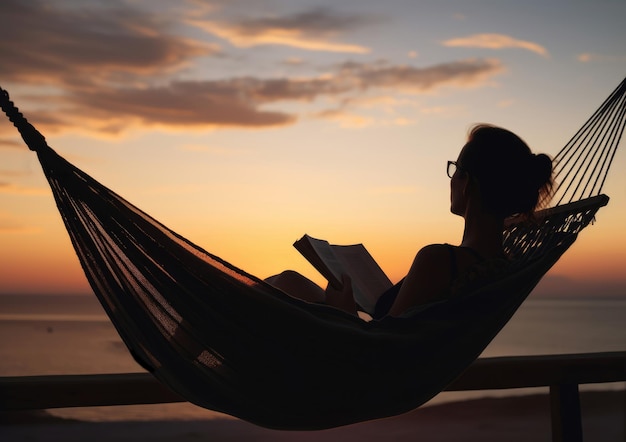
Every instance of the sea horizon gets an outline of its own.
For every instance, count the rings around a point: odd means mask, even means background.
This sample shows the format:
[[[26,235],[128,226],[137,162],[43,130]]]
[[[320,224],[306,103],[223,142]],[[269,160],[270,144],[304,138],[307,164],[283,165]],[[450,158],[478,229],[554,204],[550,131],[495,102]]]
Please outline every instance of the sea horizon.
[[[531,296],[521,306],[506,325],[483,352],[482,357],[568,353],[585,353],[626,350],[626,329],[623,325],[623,319],[626,315],[626,297],[594,295],[584,296]],[[0,324],[5,328],[28,324],[27,335],[23,336],[21,352],[30,347],[36,356],[38,342],[47,340],[53,333],[67,329],[67,339],[74,339],[70,332],[79,336],[93,332],[101,333],[101,341],[127,350],[95,294],[66,294],[62,295],[44,294],[18,294],[0,293]],[[0,342],[0,356],[4,356],[5,364],[0,363],[0,376],[6,375],[6,368],[11,365],[11,351],[14,341]],[[84,351],[91,351],[106,361],[108,348],[88,347]],[[134,368],[135,363],[126,353],[123,358],[129,360]]]
[[[133,359],[94,295],[12,295],[0,293],[0,334],[11,337],[0,342],[0,376],[35,376],[48,375],[126,373],[144,371]],[[531,296],[483,352],[480,357],[491,357],[626,351],[626,329],[623,325],[623,319],[626,315],[626,298],[575,297],[535,298]],[[169,420],[214,419],[218,414],[185,403],[136,406],[130,410],[124,407],[90,407],[78,409],[55,409],[48,412],[58,417],[92,421],[123,421],[131,415],[137,420]],[[427,406],[463,401],[486,397],[498,397],[525,396],[546,393],[546,388],[541,387],[532,389],[490,390],[471,392],[443,392],[430,401]],[[620,383],[581,385],[581,391],[598,390],[625,390],[626,384]]]

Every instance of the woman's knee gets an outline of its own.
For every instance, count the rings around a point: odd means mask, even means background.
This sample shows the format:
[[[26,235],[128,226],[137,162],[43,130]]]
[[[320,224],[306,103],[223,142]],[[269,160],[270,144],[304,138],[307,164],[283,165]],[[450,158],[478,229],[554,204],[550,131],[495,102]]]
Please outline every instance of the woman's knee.
[[[279,284],[290,281],[297,281],[304,277],[297,272],[293,270],[286,270],[278,274],[265,278],[265,281],[273,285]]]
[[[325,299],[324,290],[312,281],[294,270],[286,270],[278,274],[266,278],[266,282],[274,286],[295,297],[312,302],[324,302]]]

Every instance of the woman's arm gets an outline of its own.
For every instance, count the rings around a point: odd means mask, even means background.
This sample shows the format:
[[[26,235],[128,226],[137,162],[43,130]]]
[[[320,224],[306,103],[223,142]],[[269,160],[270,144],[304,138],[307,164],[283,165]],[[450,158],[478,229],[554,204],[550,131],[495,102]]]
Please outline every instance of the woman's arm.
[[[451,268],[449,246],[438,244],[425,246],[418,252],[408,273],[403,283],[396,299],[389,312],[390,316],[398,316],[415,306],[428,303],[434,301],[449,288],[451,276]]]
[[[326,298],[326,304],[349,313],[357,316],[357,307],[354,299],[351,280],[347,274],[342,274],[342,285],[341,289],[337,289],[328,284],[325,292]]]
[[[309,302],[326,304],[352,314],[357,315],[357,307],[353,297],[353,293],[351,280],[349,276],[345,274],[342,275],[342,288],[334,288],[329,284],[325,291],[312,281],[297,272],[290,270],[286,270],[279,274],[265,279],[265,281],[277,288],[292,296],[303,300]]]

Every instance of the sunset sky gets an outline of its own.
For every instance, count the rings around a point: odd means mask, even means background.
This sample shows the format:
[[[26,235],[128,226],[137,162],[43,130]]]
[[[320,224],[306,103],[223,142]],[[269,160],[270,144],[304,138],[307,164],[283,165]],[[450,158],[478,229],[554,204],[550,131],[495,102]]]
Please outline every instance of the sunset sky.
[[[495,1],[455,0],[320,1],[308,0],[128,0],[86,1],[1,0],[0,5],[0,86],[61,155],[189,240],[261,278],[291,267],[322,283],[318,274],[291,245],[305,233],[337,243],[363,242],[394,282],[405,274],[417,250],[430,242],[460,242],[463,221],[449,213],[449,180],[445,172],[446,161],[455,159],[472,123],[487,122],[506,127],[523,137],[533,150],[555,155],[626,75],[626,2],[622,0]],[[0,123],[0,293],[90,293],[38,162],[5,117]],[[626,293],[626,150],[622,143],[604,190],[612,200],[553,270],[547,282],[558,283],[561,290],[591,294]]]

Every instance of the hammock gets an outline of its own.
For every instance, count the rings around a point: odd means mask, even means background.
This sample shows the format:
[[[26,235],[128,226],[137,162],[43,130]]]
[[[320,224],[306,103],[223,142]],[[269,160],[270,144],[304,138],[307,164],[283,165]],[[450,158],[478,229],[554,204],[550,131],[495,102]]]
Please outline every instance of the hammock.
[[[0,104],[31,150],[36,151],[75,249],[90,284],[127,347],[139,363],[163,383],[194,404],[228,414],[268,428],[299,430],[328,428],[400,414],[420,406],[444,389],[483,351],[539,281],[593,219],[597,210],[609,201],[600,191],[624,128],[626,84],[624,81],[555,159],[557,176],[564,177],[558,190],[560,206],[544,211],[539,225],[511,224],[505,228],[505,249],[514,259],[509,273],[460,297],[423,306],[402,317],[368,322],[327,306],[307,303],[291,297],[184,239],[59,156],[13,105],[5,91],[1,90]],[[566,184],[575,177],[577,185]]]

